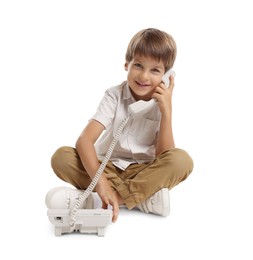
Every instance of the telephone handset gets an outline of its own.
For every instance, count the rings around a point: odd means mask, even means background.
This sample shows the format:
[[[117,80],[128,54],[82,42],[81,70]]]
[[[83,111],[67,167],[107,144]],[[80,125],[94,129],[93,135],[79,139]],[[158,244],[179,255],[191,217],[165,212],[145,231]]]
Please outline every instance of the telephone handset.
[[[153,108],[157,101],[154,99],[152,99],[148,101],[140,100],[130,105],[128,108],[130,115],[133,117],[141,116],[147,113]],[[171,70],[168,70],[164,75],[162,79],[162,80],[166,87],[169,87],[170,81],[169,79],[170,75],[175,76],[175,72]]]
[[[163,82],[168,89],[170,82],[169,76],[170,78],[171,74],[174,78],[175,76],[175,72],[172,70],[168,70],[164,75],[162,78],[162,79]]]

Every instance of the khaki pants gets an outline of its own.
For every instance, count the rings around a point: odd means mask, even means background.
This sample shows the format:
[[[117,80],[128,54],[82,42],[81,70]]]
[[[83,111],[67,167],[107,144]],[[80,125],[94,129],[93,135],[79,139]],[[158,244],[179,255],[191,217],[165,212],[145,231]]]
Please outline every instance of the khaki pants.
[[[165,152],[149,163],[143,164],[132,164],[124,171],[123,171],[115,166],[109,161],[104,171],[113,189],[117,190],[126,204],[127,208],[132,209],[138,204],[146,199],[159,190],[166,187],[170,189],[172,188],[187,178],[193,169],[193,162],[190,156],[183,150],[177,148]],[[91,181],[89,176],[83,166],[75,148],[69,147],[60,147],[54,154],[51,161],[52,167],[57,176],[64,181],[70,183],[78,189],[83,189],[87,188]]]

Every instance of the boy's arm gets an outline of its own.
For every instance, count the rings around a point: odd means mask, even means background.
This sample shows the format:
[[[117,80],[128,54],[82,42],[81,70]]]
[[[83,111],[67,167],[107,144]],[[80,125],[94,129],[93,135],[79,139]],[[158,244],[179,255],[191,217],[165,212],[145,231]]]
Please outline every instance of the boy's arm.
[[[157,140],[156,149],[156,156],[170,149],[176,148],[175,147],[175,146],[172,127],[172,94],[174,86],[174,77],[170,75],[170,84],[168,88],[167,89],[163,83],[162,83],[157,87],[155,93],[152,95],[158,100],[158,104],[161,112],[161,118],[160,127]]]
[[[82,132],[78,139],[76,143],[76,149],[78,153],[82,163],[85,169],[91,178],[92,180],[95,175],[97,171],[100,166],[95,149],[94,145],[97,140],[101,134],[104,130],[104,126],[97,121],[91,120]],[[96,190],[102,201],[103,208],[107,208],[109,204],[113,207],[113,223],[117,220],[119,208],[117,198],[115,193],[112,189],[104,173],[100,177],[96,186]]]
[[[156,147],[156,156],[170,149],[176,148],[175,147],[175,146],[172,128],[172,121],[170,116],[162,115],[161,121],[160,124],[160,130],[159,130],[157,142]]]

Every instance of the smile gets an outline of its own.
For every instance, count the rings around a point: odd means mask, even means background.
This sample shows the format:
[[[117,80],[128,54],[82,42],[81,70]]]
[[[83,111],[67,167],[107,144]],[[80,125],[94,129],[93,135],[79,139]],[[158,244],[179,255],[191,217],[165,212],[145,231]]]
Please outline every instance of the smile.
[[[140,87],[150,87],[150,85],[148,84],[144,84],[137,81],[134,82]]]

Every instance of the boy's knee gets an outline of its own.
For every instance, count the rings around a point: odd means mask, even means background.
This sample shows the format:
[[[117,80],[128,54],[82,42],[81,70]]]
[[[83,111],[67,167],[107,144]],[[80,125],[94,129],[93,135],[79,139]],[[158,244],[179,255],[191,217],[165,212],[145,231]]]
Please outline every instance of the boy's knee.
[[[173,168],[179,170],[179,172],[186,174],[188,176],[192,171],[194,166],[193,161],[191,157],[185,150],[177,148],[175,148],[164,153],[162,156],[170,165],[173,165]]]
[[[176,155],[178,159],[179,162],[178,163],[184,166],[184,168],[188,170],[190,172],[192,172],[193,168],[193,161],[190,155],[184,150],[177,148],[176,151]]]
[[[51,165],[54,171],[57,172],[60,168],[64,167],[64,165],[67,161],[67,157],[69,157],[70,150],[74,148],[71,147],[63,146],[56,150],[52,157],[51,158]]]

